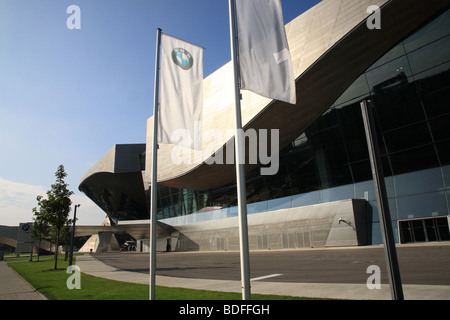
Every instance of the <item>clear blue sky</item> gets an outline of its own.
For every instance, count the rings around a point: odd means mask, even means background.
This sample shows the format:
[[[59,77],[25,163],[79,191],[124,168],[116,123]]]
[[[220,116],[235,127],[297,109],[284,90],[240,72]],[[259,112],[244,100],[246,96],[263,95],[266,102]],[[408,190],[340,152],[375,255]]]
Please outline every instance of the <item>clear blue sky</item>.
[[[15,225],[32,219],[31,209],[36,205],[35,197],[39,194],[44,195],[54,181],[54,174],[59,164],[63,164],[68,174],[67,181],[75,194],[72,201],[82,204],[78,212],[81,224],[100,224],[106,215],[78,190],[78,182],[87,170],[116,143],[145,143],[147,119],[152,115],[155,43],[156,29],[205,47],[204,62],[205,77],[230,61],[228,0],[39,0],[0,0],[0,225]],[[282,0],[285,24],[321,1],[316,0]],[[70,5],[78,5],[81,10],[81,30],[69,30],[65,24],[70,15],[66,11]]]

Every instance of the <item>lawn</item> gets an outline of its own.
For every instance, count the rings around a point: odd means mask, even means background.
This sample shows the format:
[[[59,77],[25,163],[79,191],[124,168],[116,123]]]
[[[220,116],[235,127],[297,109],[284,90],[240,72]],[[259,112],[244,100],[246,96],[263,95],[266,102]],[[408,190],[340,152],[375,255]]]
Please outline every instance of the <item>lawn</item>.
[[[148,300],[149,290],[149,285],[128,283],[110,280],[96,277],[82,273],[81,276],[81,290],[76,289],[72,290],[68,289],[66,283],[71,274],[65,273],[68,266],[68,261],[64,261],[64,256],[59,256],[58,265],[58,270],[53,270],[54,266],[54,262],[53,257],[46,256],[40,258],[40,262],[34,261],[29,263],[28,258],[7,258],[8,265],[11,267],[32,285],[37,290],[51,300]],[[241,293],[229,293],[186,289],[178,288],[156,287],[156,297],[160,300],[241,300]],[[301,298],[283,296],[267,295],[259,295],[255,294],[251,296],[253,300],[297,300]]]

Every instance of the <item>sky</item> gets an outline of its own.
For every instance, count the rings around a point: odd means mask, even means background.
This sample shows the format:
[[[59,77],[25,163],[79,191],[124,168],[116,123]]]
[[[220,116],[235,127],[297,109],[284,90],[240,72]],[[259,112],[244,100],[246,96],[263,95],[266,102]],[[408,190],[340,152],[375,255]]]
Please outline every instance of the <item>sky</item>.
[[[231,60],[228,9],[228,0],[0,0],[0,225],[15,226],[22,222],[32,221],[32,208],[37,206],[36,195],[45,195],[56,179],[54,175],[59,165],[64,165],[70,190],[74,192],[72,204],[82,204],[77,210],[78,225],[100,225],[107,215],[78,189],[79,181],[94,163],[116,144],[145,143],[147,119],[152,116],[153,102],[156,29],[206,48],[204,55],[204,76],[207,76]],[[319,2],[319,0],[282,0],[284,19],[287,23]],[[72,22],[74,12],[67,10],[72,4],[80,8],[80,29],[69,29],[66,21]]]

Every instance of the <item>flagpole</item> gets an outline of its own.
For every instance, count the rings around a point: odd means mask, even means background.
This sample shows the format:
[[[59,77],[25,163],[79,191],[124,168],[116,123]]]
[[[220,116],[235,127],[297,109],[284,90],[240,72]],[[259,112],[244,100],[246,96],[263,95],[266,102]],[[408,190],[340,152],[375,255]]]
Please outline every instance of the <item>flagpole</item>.
[[[389,207],[388,200],[380,154],[378,145],[378,141],[373,112],[373,100],[363,100],[361,103],[361,108],[366,137],[371,165],[378,208],[383,239],[386,264],[391,291],[392,300],[404,300],[404,296],[398,259],[395,244],[391,218]]]
[[[159,105],[160,63],[161,32],[162,31],[159,27],[157,31],[156,50],[155,67],[154,96],[153,117],[153,131],[152,152],[152,156],[151,173],[152,171],[151,184],[150,209],[150,259],[149,282],[149,300],[155,300],[155,285],[156,279],[155,275],[156,267],[156,235],[157,213],[157,159],[158,143],[157,139],[158,135],[158,105]]]
[[[231,41],[231,49],[233,66],[235,90],[236,128],[235,142],[236,150],[236,173],[239,221],[240,245],[241,278],[242,290],[242,300],[251,300],[250,279],[250,264],[249,253],[248,234],[247,213],[246,192],[245,169],[245,139],[242,128],[241,103],[241,98],[239,82],[238,48],[236,18],[236,7],[235,0],[229,0],[230,35]]]

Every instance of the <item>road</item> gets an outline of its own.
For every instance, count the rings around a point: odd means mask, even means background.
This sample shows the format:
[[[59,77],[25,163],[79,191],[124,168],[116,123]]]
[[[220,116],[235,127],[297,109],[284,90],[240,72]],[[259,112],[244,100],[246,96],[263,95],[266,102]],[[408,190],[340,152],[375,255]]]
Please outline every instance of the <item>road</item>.
[[[265,281],[309,283],[346,283],[355,284],[364,283],[368,280],[367,268],[372,265],[380,266],[383,285],[388,283],[383,247],[378,246],[368,247],[328,249],[289,250],[283,251],[256,251],[250,253],[251,278],[271,276]],[[187,253],[158,253],[156,275],[187,278],[230,280],[240,280],[240,265],[238,252],[191,252]],[[397,248],[403,284],[450,285],[450,242],[441,244],[411,245],[402,245]],[[93,255],[105,263],[123,270],[148,273],[149,269],[149,253],[135,253],[121,252],[119,253],[101,253]]]

